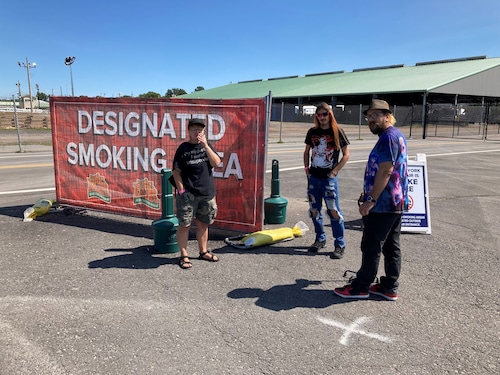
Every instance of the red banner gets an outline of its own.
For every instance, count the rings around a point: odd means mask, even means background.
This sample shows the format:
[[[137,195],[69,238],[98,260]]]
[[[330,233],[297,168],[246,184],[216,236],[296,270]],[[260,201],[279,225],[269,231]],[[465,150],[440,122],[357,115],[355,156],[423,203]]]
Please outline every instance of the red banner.
[[[202,118],[206,124],[207,139],[221,156],[222,162],[214,171],[217,190],[218,215],[214,226],[222,228],[246,232],[262,230],[263,216],[263,190],[265,170],[267,124],[266,119],[266,99],[224,100],[214,100],[59,97],[51,97],[51,116],[57,201],[63,204],[146,218],[157,219],[161,217],[161,170],[172,168],[172,160],[178,145],[187,140],[187,125],[190,118]]]

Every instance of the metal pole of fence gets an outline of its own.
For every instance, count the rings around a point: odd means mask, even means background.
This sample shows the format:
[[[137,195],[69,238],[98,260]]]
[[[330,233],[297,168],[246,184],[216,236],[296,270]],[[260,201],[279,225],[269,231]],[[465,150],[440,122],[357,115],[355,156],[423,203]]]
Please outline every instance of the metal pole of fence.
[[[455,97],[455,104],[454,102],[455,109],[455,113],[453,119],[453,125],[452,134],[452,138],[454,138],[455,134],[455,126],[456,120],[458,116],[458,94],[456,94]],[[458,132],[457,135],[458,137]]]
[[[488,130],[489,117],[490,107],[489,105],[486,105],[484,112],[484,120],[483,120],[485,125],[484,128],[484,141],[486,141],[487,140]]]
[[[483,129],[483,139],[485,142],[486,138],[486,124],[484,120],[485,116],[485,100],[484,95],[481,100],[481,118],[480,127],[484,128]]]
[[[361,130],[362,114],[362,104],[359,104],[359,119],[358,124],[359,122],[358,131],[358,140],[361,140]]]
[[[422,115],[422,139],[426,139],[427,133],[427,94],[425,91],[423,96]]]
[[[22,152],[22,148],[21,144],[19,127],[17,114],[15,98],[13,94],[12,96],[13,103],[14,109],[14,117],[17,134],[19,150],[19,152]]]
[[[409,135],[409,139],[412,139],[412,130],[413,122],[414,108],[414,104],[412,103],[411,113],[410,128]]]
[[[283,143],[282,140],[282,126],[283,122],[284,106],[284,102],[281,102],[281,112],[280,125],[279,138],[279,142],[277,143]]]

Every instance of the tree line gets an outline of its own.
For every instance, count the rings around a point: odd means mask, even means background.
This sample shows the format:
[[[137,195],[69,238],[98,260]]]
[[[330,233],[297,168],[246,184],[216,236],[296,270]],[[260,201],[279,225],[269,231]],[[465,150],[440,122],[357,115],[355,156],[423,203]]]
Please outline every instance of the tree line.
[[[161,94],[151,91],[138,95],[139,98],[159,98],[163,97],[170,98],[188,93],[184,89],[178,88],[172,88],[167,90],[167,92],[162,96]],[[37,92],[36,96],[38,100],[45,101],[49,101],[50,96],[43,92]],[[204,87],[199,86],[194,89],[195,92],[204,90]],[[131,96],[125,95],[121,97],[129,97]]]
[[[166,97],[169,98],[185,94],[187,94],[187,93],[184,89],[178,88],[171,88],[173,89],[168,89],[164,96],[162,97]],[[150,91],[146,93],[138,95],[139,98],[161,98],[162,96],[161,94],[154,92]],[[199,86],[195,88],[195,92],[204,90],[204,87],[200,86]]]

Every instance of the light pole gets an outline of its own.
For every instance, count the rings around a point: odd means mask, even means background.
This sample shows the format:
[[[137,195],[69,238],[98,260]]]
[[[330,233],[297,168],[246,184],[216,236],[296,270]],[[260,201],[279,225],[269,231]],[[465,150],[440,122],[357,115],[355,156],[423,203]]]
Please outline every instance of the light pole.
[[[30,68],[36,68],[36,63],[30,63],[28,59],[28,57],[26,57],[26,63],[24,63],[18,62],[18,66],[26,68],[27,72],[28,79],[28,83],[30,102],[30,108],[31,112],[33,112],[32,93],[31,83]]]
[[[22,97],[21,91],[21,87],[20,87],[21,85],[19,79],[17,83],[16,84],[16,85],[18,88],[19,102],[21,99],[21,95]]]
[[[71,66],[74,62],[76,58],[76,57],[72,56],[74,57],[66,57],[65,60],[65,65],[69,66],[70,68],[71,87],[72,92],[72,96],[74,96],[73,79],[72,72],[72,68]]]

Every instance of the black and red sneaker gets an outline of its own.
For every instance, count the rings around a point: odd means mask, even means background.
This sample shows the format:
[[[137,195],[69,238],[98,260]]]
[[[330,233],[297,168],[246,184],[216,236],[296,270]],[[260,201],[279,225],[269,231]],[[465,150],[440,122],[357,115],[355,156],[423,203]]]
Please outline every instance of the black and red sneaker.
[[[343,287],[334,289],[334,293],[339,296],[343,298],[364,299],[368,298],[369,297],[369,293],[358,289],[349,284]]]
[[[393,301],[397,300],[398,296],[396,293],[391,293],[386,290],[381,284],[373,284],[369,289],[369,293],[373,294],[378,295],[388,300]]]

